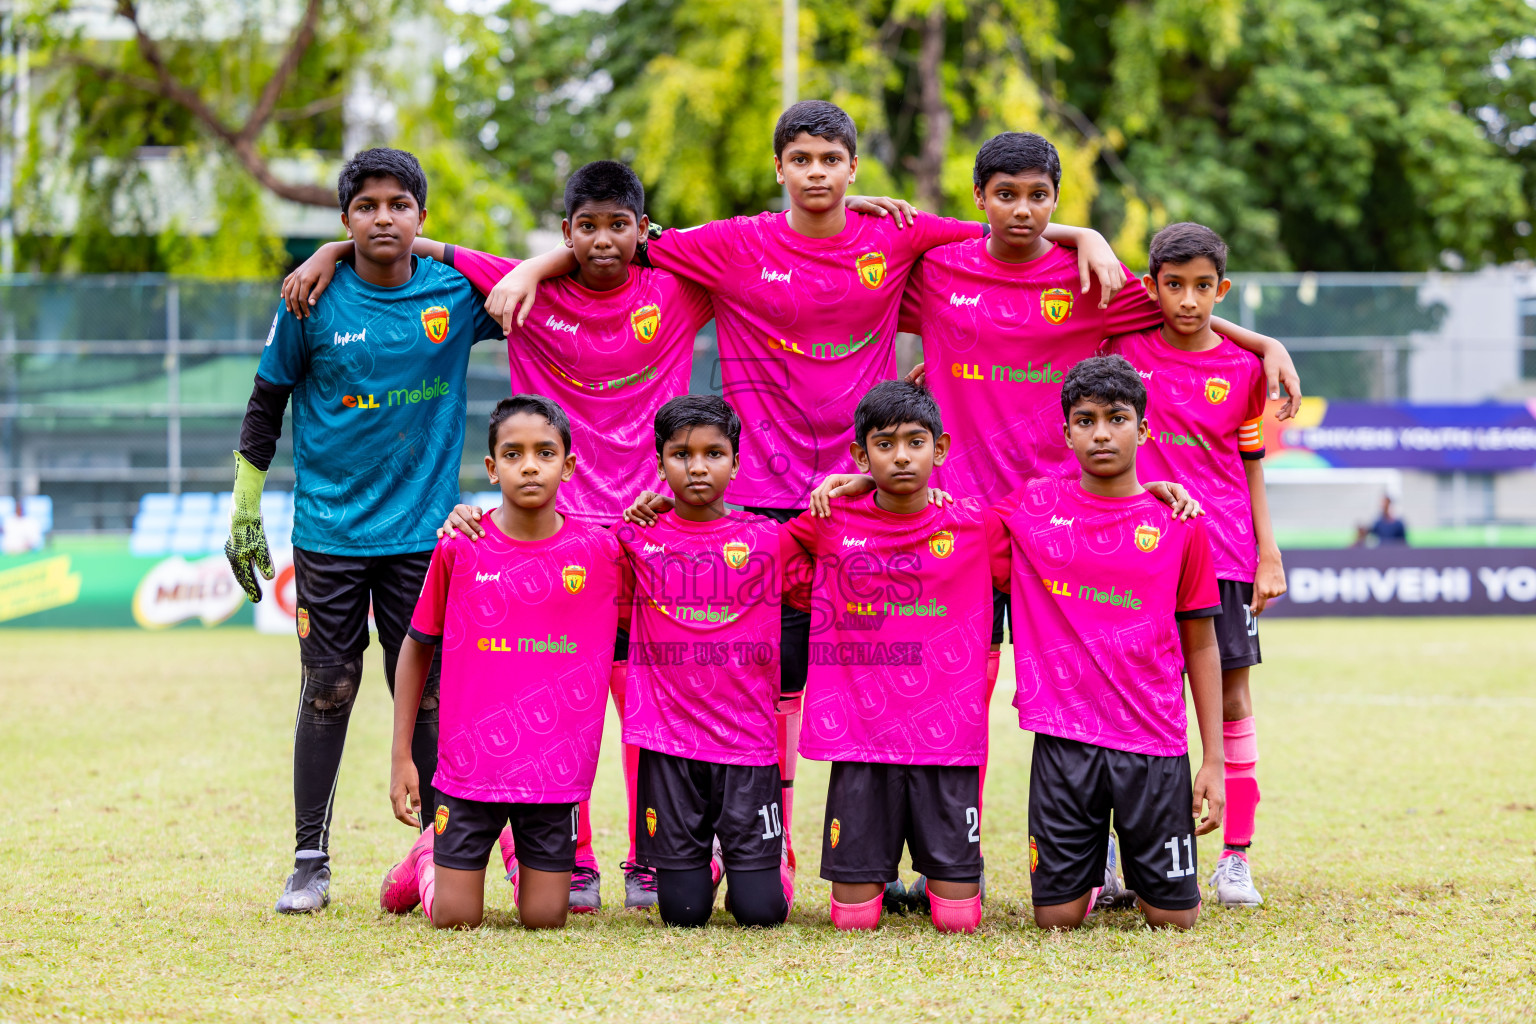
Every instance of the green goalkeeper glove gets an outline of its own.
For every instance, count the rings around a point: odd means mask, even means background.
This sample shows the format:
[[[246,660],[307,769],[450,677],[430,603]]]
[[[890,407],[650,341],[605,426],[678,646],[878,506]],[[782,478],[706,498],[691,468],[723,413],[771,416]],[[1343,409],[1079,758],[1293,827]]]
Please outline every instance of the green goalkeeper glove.
[[[266,472],[257,469],[238,452],[234,451],[237,469],[231,508],[231,531],[224,550],[236,580],[253,603],[259,603],[262,597],[252,566],[267,580],[273,579],[274,573],[261,518],[261,498]]]

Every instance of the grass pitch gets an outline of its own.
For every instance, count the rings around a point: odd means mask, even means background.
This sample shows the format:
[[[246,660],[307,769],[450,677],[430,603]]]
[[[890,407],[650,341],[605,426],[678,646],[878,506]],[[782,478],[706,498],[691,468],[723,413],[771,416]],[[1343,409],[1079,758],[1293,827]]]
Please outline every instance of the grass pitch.
[[[1268,662],[1255,676],[1264,793],[1253,863],[1267,903],[1255,912],[1208,910],[1192,934],[1150,933],[1133,911],[1104,914],[1075,935],[1041,935],[1029,922],[1025,808],[1030,741],[1013,723],[1008,678],[995,698],[986,828],[989,898],[980,934],[938,937],[926,919],[888,918],[878,934],[840,935],[827,922],[828,885],[816,878],[826,766],[802,761],[794,835],[802,866],[792,923],[776,933],[742,933],[722,911],[706,931],[682,934],[622,910],[623,794],[611,729],[593,805],[606,908],[558,933],[526,934],[516,927],[509,885],[490,883],[488,926],[475,933],[435,933],[419,914],[396,920],[376,908],[377,881],[412,838],[387,810],[387,698],[375,646],[352,728],[336,809],[332,908],[312,918],[279,918],[270,911],[291,863],[290,737],[298,686],[296,641],[241,632],[0,632],[0,761],[15,816],[0,849],[0,1019],[352,1019],[856,1022],[878,1020],[1530,1021],[1536,1014],[1536,697],[1532,619],[1266,623]],[[1211,836],[1201,844],[1202,877],[1219,847]]]

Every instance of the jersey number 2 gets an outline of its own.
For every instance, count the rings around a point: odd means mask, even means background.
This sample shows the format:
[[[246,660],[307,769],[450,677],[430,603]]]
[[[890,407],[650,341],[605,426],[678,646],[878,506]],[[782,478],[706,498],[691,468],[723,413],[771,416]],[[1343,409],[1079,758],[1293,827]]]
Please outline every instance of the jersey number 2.
[[[979,812],[977,807],[966,807],[966,818],[969,828],[967,838],[969,843],[979,843]]]

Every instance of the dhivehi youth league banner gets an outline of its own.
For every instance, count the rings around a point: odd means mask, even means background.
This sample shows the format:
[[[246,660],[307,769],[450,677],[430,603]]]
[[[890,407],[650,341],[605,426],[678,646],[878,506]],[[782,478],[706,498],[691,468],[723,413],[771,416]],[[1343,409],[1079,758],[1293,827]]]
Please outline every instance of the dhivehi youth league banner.
[[[1272,457],[1284,452],[1311,453],[1335,468],[1396,468],[1442,471],[1494,472],[1536,467],[1536,416],[1532,404],[1429,405],[1408,403],[1375,403],[1306,399],[1297,420],[1281,424],[1271,420],[1266,424]]]
[[[1283,552],[1289,593],[1270,605],[1262,617],[1536,615],[1536,548],[1414,548],[1396,545],[1371,548],[1321,549],[1294,549]]]

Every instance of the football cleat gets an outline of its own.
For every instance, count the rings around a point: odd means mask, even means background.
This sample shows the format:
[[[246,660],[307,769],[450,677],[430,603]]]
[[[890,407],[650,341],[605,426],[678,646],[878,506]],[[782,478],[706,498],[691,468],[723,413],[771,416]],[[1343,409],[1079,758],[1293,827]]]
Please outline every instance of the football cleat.
[[[1136,894],[1125,887],[1119,876],[1117,837],[1111,832],[1107,849],[1104,880],[1091,909],[1100,910],[1135,906]]]
[[[790,852],[786,844],[781,855],[781,882],[786,903],[786,920],[794,905],[796,869],[790,862]]]
[[[929,900],[926,886],[927,880],[925,875],[919,874],[913,884],[907,887],[907,899],[908,907],[915,913],[927,914],[931,912],[931,901]]]
[[[387,871],[381,885],[379,900],[382,909],[393,914],[407,914],[420,904],[419,883],[419,865],[421,856],[430,856],[433,846],[434,829],[428,828],[422,831],[403,860]]]
[[[572,871],[569,896],[569,911],[575,913],[591,913],[600,909],[601,905],[600,885],[601,879],[599,871],[595,866],[578,863]]]
[[[625,877],[626,909],[639,910],[647,910],[657,905],[657,884],[655,874],[653,870],[631,861],[621,864]]]
[[[898,878],[887,883],[882,896],[882,912],[906,915],[908,908],[908,892],[902,881]]]
[[[316,912],[328,906],[330,875],[327,856],[321,855],[309,858],[297,858],[294,872],[287,879],[284,891],[275,905],[275,912],[282,914],[304,914]]]
[[[1246,857],[1233,853],[1229,853],[1219,858],[1210,883],[1216,890],[1217,901],[1224,907],[1255,907],[1261,905],[1263,900],[1253,883],[1249,864]]]
[[[712,842],[711,858],[710,863],[711,881],[713,889],[717,893],[724,875],[723,852],[718,836],[715,836]]]

